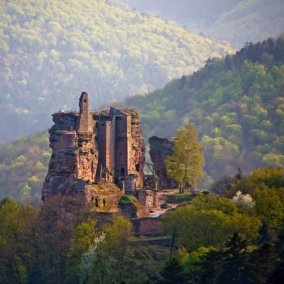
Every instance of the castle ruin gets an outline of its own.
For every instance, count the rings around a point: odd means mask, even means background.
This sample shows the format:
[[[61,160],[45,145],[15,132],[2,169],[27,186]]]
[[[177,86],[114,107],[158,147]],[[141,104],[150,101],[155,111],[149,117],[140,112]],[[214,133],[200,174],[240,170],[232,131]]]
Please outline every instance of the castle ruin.
[[[140,121],[136,111],[129,109],[117,109],[112,107],[108,109],[89,110],[88,93],[82,92],[79,102],[79,111],[60,111],[53,114],[53,120],[54,124],[49,131],[50,137],[50,145],[52,152],[48,173],[45,180],[42,192],[42,197],[43,201],[53,196],[67,196],[74,197],[84,204],[93,204],[98,211],[108,211],[115,210],[119,199],[123,193],[132,193],[143,186],[144,173],[143,175],[145,147],[144,140],[140,127]]]

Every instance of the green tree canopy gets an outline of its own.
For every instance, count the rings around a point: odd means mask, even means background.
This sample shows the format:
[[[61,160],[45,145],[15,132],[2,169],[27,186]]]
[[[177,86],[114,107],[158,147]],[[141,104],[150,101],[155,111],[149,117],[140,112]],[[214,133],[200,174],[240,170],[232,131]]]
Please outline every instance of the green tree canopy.
[[[167,172],[169,176],[178,182],[182,193],[185,185],[188,184],[192,186],[195,186],[198,180],[202,177],[203,173],[204,158],[203,157],[203,147],[198,140],[197,134],[194,128],[191,124],[187,124],[185,127],[177,131],[176,136],[176,140],[173,148],[173,152],[166,161]]]
[[[222,248],[226,239],[236,232],[242,237],[250,241],[255,241],[259,236],[258,230],[259,230],[261,222],[259,217],[238,213],[235,204],[231,201],[222,197],[215,197],[205,198],[201,196],[196,198],[190,205],[181,206],[172,211],[167,213],[164,220],[166,229],[170,232],[175,232],[178,244],[184,245],[187,250],[192,251],[197,249],[202,246],[207,247]]]
[[[273,191],[269,189],[265,189],[263,190],[254,190],[252,195],[255,200],[256,203],[254,209],[257,215],[259,215],[263,223],[263,225],[267,226],[268,229],[274,229],[278,227],[282,224],[284,215],[284,207],[281,202],[277,194]]]

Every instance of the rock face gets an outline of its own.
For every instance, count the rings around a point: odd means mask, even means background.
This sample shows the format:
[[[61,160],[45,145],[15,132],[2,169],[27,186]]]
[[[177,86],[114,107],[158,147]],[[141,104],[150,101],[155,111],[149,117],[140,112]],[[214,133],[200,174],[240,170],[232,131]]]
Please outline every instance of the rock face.
[[[140,123],[138,115],[135,111],[127,109],[119,109],[111,108],[108,110],[101,109],[93,111],[89,111],[88,98],[88,94],[84,92],[81,96],[79,103],[80,111],[61,111],[53,114],[53,118],[54,124],[49,131],[50,137],[50,145],[52,152],[48,173],[45,180],[42,192],[42,197],[43,201],[48,198],[56,195],[71,196],[83,204],[92,203],[97,210],[102,211],[109,211],[116,208],[119,199],[128,180],[133,181],[127,189],[130,191],[143,186],[143,182],[144,154],[145,150],[144,141],[139,125]]]
[[[150,138],[149,137],[150,150],[150,154],[151,160],[153,164],[153,169],[155,174],[158,179],[159,187],[164,188],[173,188],[177,186],[177,183],[171,179],[167,176],[166,165],[165,161],[168,156],[172,154],[174,142],[174,139],[158,138],[160,137],[154,136]]]

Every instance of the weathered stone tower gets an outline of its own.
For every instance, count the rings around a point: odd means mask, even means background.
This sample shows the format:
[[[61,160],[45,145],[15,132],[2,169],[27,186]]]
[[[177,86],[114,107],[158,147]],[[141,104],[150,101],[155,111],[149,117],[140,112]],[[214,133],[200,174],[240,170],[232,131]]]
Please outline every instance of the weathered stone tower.
[[[116,210],[119,198],[125,191],[132,192],[143,186],[144,151],[145,153],[144,140],[139,125],[140,123],[138,115],[134,110],[109,108],[109,110],[102,109],[89,111],[88,94],[84,92],[80,96],[79,105],[80,111],[59,111],[53,115],[54,126],[49,130],[50,136],[50,145],[52,152],[48,173],[45,180],[42,192],[42,197],[43,201],[51,197],[58,196],[75,198],[78,203],[85,204],[93,204],[96,209],[100,211],[105,211]]]
[[[158,180],[159,187],[164,188],[174,188],[178,185],[175,181],[168,177],[166,167],[166,161],[167,157],[171,155],[173,150],[174,143],[174,139],[158,138],[160,137],[154,136],[150,138],[149,139],[150,149],[149,153],[150,153],[151,160],[153,164],[153,169],[156,176]]]

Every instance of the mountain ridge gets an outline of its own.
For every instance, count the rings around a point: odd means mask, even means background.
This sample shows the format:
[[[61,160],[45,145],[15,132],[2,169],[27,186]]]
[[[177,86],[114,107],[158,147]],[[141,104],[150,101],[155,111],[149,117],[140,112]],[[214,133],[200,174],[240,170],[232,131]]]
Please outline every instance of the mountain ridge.
[[[201,142],[205,145],[206,171],[210,178],[217,179],[226,174],[233,175],[240,167],[245,173],[259,166],[284,166],[284,157],[283,153],[284,145],[284,102],[283,98],[284,90],[284,35],[275,39],[271,38],[260,43],[254,44],[248,44],[234,55],[219,59],[208,60],[206,66],[190,76],[184,76],[180,79],[173,80],[163,88],[143,97],[136,96],[126,99],[125,106],[134,107],[140,112],[142,121],[141,125],[148,137],[154,135],[165,137],[174,135],[176,129],[189,122],[194,124],[199,134]]]
[[[154,1],[148,0],[123,0],[129,7],[134,8],[142,12],[146,12],[167,19],[174,20],[182,25],[186,26],[193,31],[205,34],[216,40],[225,40],[231,43],[234,47],[239,49],[247,42],[257,42],[265,39],[271,36],[277,36],[283,32],[284,18],[283,19],[284,9],[284,4],[282,0],[274,0],[270,1],[262,0],[233,0],[229,1],[223,0],[182,0],[178,1],[170,0],[158,0]]]
[[[49,114],[61,108],[75,108],[77,104],[77,97],[83,89],[88,89],[91,98],[91,103],[96,107],[113,100],[122,100],[126,95],[141,94],[162,86],[171,79],[185,74],[189,74],[201,67],[208,57],[222,56],[234,50],[226,43],[218,43],[182,28],[175,23],[150,16],[142,15],[137,12],[128,10],[125,5],[115,6],[108,1],[100,0],[85,1],[65,0],[60,1],[52,0],[48,1],[22,0],[14,2],[1,0],[2,5],[0,28],[0,55],[4,63],[0,68],[0,120],[1,142],[13,139],[19,136],[30,134],[49,126]]]

